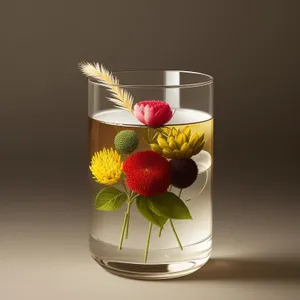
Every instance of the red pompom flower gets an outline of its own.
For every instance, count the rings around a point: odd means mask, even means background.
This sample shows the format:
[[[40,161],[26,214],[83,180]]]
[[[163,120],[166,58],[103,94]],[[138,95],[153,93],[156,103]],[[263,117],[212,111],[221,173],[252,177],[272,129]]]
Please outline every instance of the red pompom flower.
[[[146,196],[154,196],[162,193],[166,191],[170,185],[171,179],[171,172],[170,165],[167,159],[162,156],[154,151],[149,150],[147,151],[137,152],[133,154],[125,161],[123,166],[123,170],[126,175],[126,183],[131,190],[141,195]]]
[[[135,104],[134,109],[134,114],[139,121],[144,124],[150,127],[158,127],[163,125],[169,121],[171,120],[173,113],[171,109],[169,104],[162,101],[156,100],[149,100],[147,101],[142,101]]]

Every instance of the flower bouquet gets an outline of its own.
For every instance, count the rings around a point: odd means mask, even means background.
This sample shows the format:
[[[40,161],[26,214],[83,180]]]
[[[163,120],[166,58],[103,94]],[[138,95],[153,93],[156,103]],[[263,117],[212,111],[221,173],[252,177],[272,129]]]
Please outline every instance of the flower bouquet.
[[[204,132],[198,132],[192,133],[191,126],[179,127],[168,125],[176,112],[168,103],[158,100],[143,100],[136,102],[132,95],[126,90],[120,87],[118,79],[102,66],[98,64],[80,63],[79,67],[84,74],[101,83],[111,93],[107,100],[114,104],[117,108],[125,110],[134,116],[139,123],[147,129],[148,134],[145,141],[149,148],[142,151],[137,151],[142,138],[135,130],[121,130],[114,135],[114,147],[104,147],[93,153],[89,167],[94,180],[102,186],[95,198],[94,204],[95,210],[108,211],[114,211],[125,205],[126,209],[120,233],[118,249],[121,250],[125,239],[134,238],[130,236],[131,205],[136,205],[139,212],[149,224],[148,231],[145,241],[144,264],[147,260],[152,231],[155,225],[158,229],[158,235],[162,238],[164,226],[170,226],[180,249],[184,249],[179,236],[175,228],[173,220],[185,220],[192,223],[192,216],[187,206],[181,196],[183,190],[193,185],[199,173],[198,166],[193,157],[199,154],[205,145]],[[123,187],[122,190],[116,186],[121,183]],[[172,191],[173,186],[179,193]]]

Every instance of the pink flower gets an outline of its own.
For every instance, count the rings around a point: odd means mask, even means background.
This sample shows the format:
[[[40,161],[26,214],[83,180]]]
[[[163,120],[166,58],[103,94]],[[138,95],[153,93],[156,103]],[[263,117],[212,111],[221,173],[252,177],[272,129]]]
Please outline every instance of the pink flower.
[[[134,114],[139,121],[144,124],[150,127],[158,127],[163,125],[169,121],[172,117],[173,113],[171,109],[169,104],[162,101],[156,100],[149,100],[147,101],[142,101],[135,104],[134,109]]]

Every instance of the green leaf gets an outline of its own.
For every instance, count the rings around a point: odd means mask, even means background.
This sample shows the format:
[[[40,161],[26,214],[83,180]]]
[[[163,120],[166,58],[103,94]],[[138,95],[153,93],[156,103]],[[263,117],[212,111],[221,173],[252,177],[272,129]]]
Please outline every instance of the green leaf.
[[[165,224],[167,220],[167,218],[160,216],[156,215],[153,211],[151,211],[147,205],[148,203],[147,198],[142,196],[139,196],[136,201],[136,203],[137,207],[140,212],[147,220],[156,225],[160,227],[163,227]]]
[[[154,197],[148,197],[147,200],[147,205],[151,211],[157,215],[170,219],[192,219],[191,215],[187,207],[183,201],[177,196],[173,193],[169,192],[165,192],[165,193],[158,195]]]
[[[126,202],[127,197],[125,193],[113,187],[107,187],[103,189],[96,195],[94,206],[97,210],[108,211],[110,211],[115,210],[119,208],[123,205],[124,202]]]

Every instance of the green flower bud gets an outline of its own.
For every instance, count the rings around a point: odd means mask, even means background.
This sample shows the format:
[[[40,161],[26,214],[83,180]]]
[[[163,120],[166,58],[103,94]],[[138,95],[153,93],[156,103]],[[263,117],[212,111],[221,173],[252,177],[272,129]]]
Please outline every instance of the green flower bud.
[[[124,131],[120,131],[115,137],[114,142],[115,148],[119,153],[128,154],[134,152],[138,146],[139,140],[137,135],[135,131],[131,130],[122,130]]]

